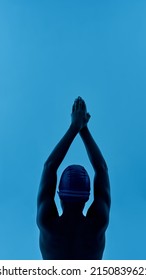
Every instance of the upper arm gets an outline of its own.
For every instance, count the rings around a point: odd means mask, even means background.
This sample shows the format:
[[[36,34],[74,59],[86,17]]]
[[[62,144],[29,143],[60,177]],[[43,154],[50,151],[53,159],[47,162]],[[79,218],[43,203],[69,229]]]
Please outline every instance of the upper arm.
[[[58,213],[56,205],[54,200],[47,199],[39,205],[37,211],[37,224],[40,230],[47,230],[51,224],[54,220],[54,219],[58,217]]]
[[[95,172],[94,183],[94,198],[93,202],[87,212],[87,217],[88,217],[94,220],[95,225],[97,229],[103,231],[101,232],[105,232],[109,222],[109,216],[111,200],[110,197],[110,186],[108,174],[108,170],[104,168],[101,169],[97,171],[99,172]]]
[[[40,203],[46,199],[47,198],[53,198],[54,200],[56,190],[57,178],[57,174],[55,169],[49,164],[44,164],[44,166],[42,174],[39,188],[38,197],[38,203]]]
[[[58,213],[56,205],[54,199],[56,190],[57,176],[56,172],[52,167],[48,165],[44,165],[44,167],[41,179],[38,196],[37,203],[37,223],[39,227],[40,228],[44,227],[45,228],[50,224],[48,223],[54,219],[54,218],[58,216]]]

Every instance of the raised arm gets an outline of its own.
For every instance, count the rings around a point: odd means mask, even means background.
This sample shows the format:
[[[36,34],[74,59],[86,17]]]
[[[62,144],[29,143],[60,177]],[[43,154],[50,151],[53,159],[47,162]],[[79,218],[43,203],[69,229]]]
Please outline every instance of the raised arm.
[[[92,165],[95,172],[94,181],[94,200],[89,209],[88,208],[87,216],[92,218],[96,220],[99,227],[105,231],[107,227],[109,219],[109,214],[111,201],[110,194],[110,186],[107,165],[100,150],[92,136],[87,126],[87,124],[85,127],[80,130],[80,135],[84,143],[90,161]],[[84,102],[85,109],[86,111],[86,106]]]
[[[65,134],[56,146],[49,156],[44,165],[43,171],[41,179],[40,187],[38,197],[38,202],[39,204],[44,201],[44,200],[49,198],[54,199],[56,188],[56,183],[57,177],[56,179],[57,170],[59,166],[64,158],[71,144],[78,132],[77,128],[75,127],[71,124],[69,128]]]
[[[95,172],[95,176],[94,180],[96,184],[94,184],[94,199],[102,198],[108,204],[106,205],[110,205],[110,188],[108,174],[108,170],[107,165],[100,150],[92,136],[87,126],[86,126],[80,131],[80,135],[84,143],[91,163]]]
[[[38,208],[37,213],[37,222],[40,228],[40,225],[45,225],[46,221],[53,218],[54,217],[58,214],[56,206],[54,200],[56,190],[57,176],[57,170],[64,158],[71,144],[78,133],[87,123],[89,119],[86,115],[84,110],[83,110],[81,105],[80,98],[77,98],[74,103],[73,105],[71,119],[71,124],[65,134],[56,146],[45,162],[39,189],[37,204]]]

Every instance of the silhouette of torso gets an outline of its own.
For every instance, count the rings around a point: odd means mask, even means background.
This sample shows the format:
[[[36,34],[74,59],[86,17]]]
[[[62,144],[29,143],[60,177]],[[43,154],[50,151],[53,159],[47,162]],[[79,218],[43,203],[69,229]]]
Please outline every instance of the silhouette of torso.
[[[46,230],[40,233],[40,247],[43,259],[46,260],[89,260],[98,259],[98,260],[102,259],[103,252],[105,244],[105,236],[101,234],[97,228],[92,220],[83,215],[76,216],[63,214],[60,218],[59,216],[52,220],[49,224]]]

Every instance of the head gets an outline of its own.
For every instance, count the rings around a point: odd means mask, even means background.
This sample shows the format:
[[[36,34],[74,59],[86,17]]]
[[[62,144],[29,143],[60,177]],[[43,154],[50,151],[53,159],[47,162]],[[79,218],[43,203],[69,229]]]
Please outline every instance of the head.
[[[63,210],[68,209],[72,209],[77,211],[82,212],[86,202],[88,201],[90,193],[90,179],[88,174],[84,167],[80,165],[69,165],[63,172],[60,179],[59,187],[59,191],[58,193],[61,201],[61,205],[63,209]]]

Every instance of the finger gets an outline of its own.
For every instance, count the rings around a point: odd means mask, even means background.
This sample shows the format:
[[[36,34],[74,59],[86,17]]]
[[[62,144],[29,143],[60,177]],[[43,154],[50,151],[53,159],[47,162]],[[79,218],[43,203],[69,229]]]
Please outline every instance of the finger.
[[[76,109],[78,110],[82,110],[82,98],[79,96],[76,101]]]
[[[82,105],[82,110],[86,111],[86,105],[84,101],[85,100],[82,100],[82,104],[81,107]]]
[[[81,110],[82,110],[82,102],[81,98],[78,98],[78,109]]]
[[[74,101],[72,108],[72,112],[74,112],[76,108],[77,97]]]
[[[76,100],[77,104],[78,104],[78,108],[79,110],[83,110],[84,108],[84,103],[83,105],[84,100],[79,96],[78,97]]]
[[[78,98],[80,101],[82,105],[82,109],[86,109],[86,104],[84,100],[84,99],[79,96]]]
[[[79,101],[78,98],[77,98],[74,103],[74,110],[78,110],[79,105]]]
[[[80,107],[81,110],[86,112],[86,105],[83,99],[79,99],[79,103]]]
[[[84,102],[83,98],[80,96],[78,96],[78,98],[79,100]]]
[[[82,98],[79,96],[78,95],[78,99],[77,97],[74,102],[73,108],[74,112],[76,110],[83,110],[84,108],[83,102],[84,102]]]
[[[75,102],[72,107],[72,112],[76,111],[75,110]]]

